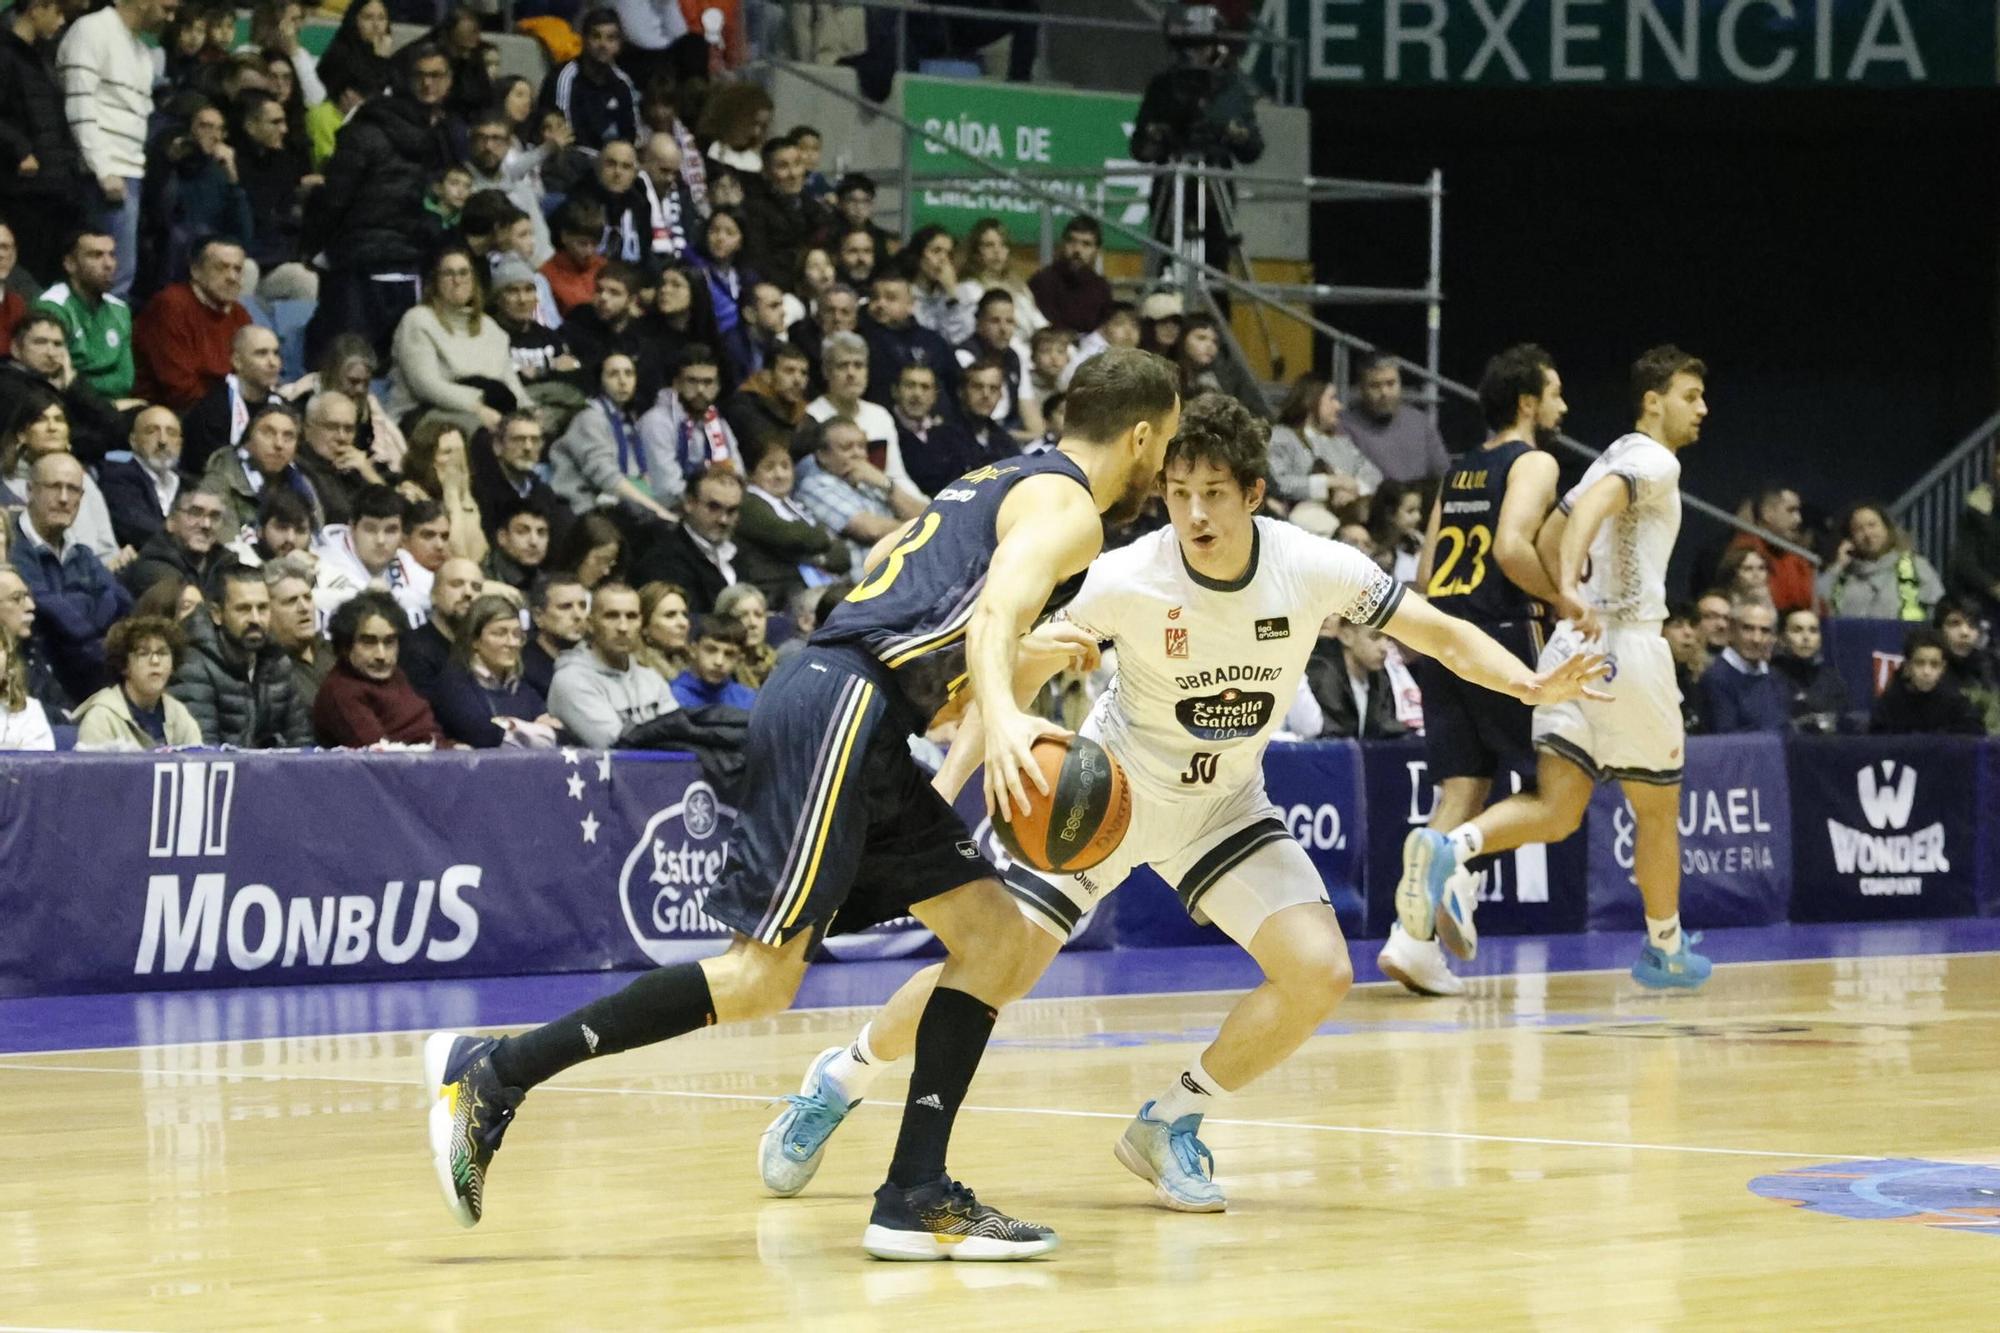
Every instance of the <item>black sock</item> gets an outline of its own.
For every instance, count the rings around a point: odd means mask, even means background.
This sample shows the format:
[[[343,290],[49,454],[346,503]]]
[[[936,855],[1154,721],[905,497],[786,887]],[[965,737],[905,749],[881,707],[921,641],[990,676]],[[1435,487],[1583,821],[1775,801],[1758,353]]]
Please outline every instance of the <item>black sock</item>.
[[[663,1041],[715,1023],[714,1007],[705,973],[697,962],[660,968],[639,977],[624,988],[534,1030],[502,1040],[491,1056],[494,1070],[505,1085],[528,1089],[585,1060]]]
[[[954,1120],[978,1066],[997,1016],[996,1011],[965,991],[937,987],[923,1011],[916,1034],[914,1060],[904,1115],[888,1177],[890,1183],[904,1190],[930,1181],[945,1173],[946,1152]]]

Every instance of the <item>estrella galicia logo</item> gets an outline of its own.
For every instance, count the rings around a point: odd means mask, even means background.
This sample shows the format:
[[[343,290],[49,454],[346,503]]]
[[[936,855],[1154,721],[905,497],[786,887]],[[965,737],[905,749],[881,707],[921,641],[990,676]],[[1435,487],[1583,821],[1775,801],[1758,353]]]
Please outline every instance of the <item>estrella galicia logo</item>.
[[[1263,642],[1288,639],[1290,635],[1288,618],[1282,616],[1255,621],[1255,637],[1258,642]]]
[[[623,863],[619,881],[620,905],[634,941],[657,965],[685,961],[687,941],[707,940],[730,933],[728,928],[702,910],[708,891],[716,885],[727,862],[729,833],[737,812],[721,802],[709,784],[697,781],[684,790],[679,801],[653,814]]]
[[[1248,738],[1257,735],[1274,715],[1276,698],[1270,693],[1227,688],[1212,695],[1183,698],[1175,704],[1176,718],[1189,734],[1201,740],[1214,741]]]

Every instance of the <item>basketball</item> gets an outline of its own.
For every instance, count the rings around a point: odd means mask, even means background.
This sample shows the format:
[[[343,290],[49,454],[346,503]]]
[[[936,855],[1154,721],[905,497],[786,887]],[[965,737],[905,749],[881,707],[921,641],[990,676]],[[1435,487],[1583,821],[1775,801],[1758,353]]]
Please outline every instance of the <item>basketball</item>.
[[[1121,767],[1099,744],[1081,736],[1063,738],[1045,736],[1034,741],[1032,759],[1050,784],[1050,795],[1044,798],[1024,773],[1029,803],[1026,809],[1017,808],[1011,821],[994,816],[994,828],[1010,857],[1039,870],[1064,873],[1089,869],[1103,861],[1120,844],[1131,818],[1131,792]]]

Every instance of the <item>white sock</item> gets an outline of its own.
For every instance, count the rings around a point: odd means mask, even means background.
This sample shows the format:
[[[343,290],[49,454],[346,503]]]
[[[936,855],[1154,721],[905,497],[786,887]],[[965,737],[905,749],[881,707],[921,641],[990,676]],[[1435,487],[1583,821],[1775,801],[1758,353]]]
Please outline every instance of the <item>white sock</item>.
[[[1681,949],[1682,931],[1679,915],[1677,913],[1667,918],[1646,918],[1648,941],[1669,955]]]
[[[851,1044],[830,1061],[821,1075],[851,1106],[864,1098],[875,1080],[890,1064],[873,1052],[868,1041],[871,1024],[864,1027]]]
[[[1215,1106],[1225,1092],[1203,1066],[1198,1056],[1170,1087],[1155,1100],[1150,1118],[1170,1123],[1188,1115],[1204,1115]]]
[[[1468,822],[1451,831],[1447,836],[1454,849],[1457,864],[1462,867],[1481,854],[1483,846],[1483,834],[1475,824]]]

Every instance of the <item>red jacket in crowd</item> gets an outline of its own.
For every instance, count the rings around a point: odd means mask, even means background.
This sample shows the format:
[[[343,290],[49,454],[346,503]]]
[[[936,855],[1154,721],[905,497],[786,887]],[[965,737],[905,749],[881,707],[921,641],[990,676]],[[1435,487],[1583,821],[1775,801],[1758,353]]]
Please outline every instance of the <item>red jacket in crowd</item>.
[[[133,337],[137,374],[134,394],[150,402],[167,406],[180,416],[186,413],[230,373],[232,341],[237,330],[252,321],[240,301],[219,309],[205,303],[185,280],[165,287],[144,304],[135,322]]]
[[[323,746],[361,748],[385,741],[412,744],[444,741],[443,733],[428,703],[417,693],[399,668],[387,681],[374,681],[360,675],[343,659],[328,674],[313,703],[313,721],[316,737]]]

